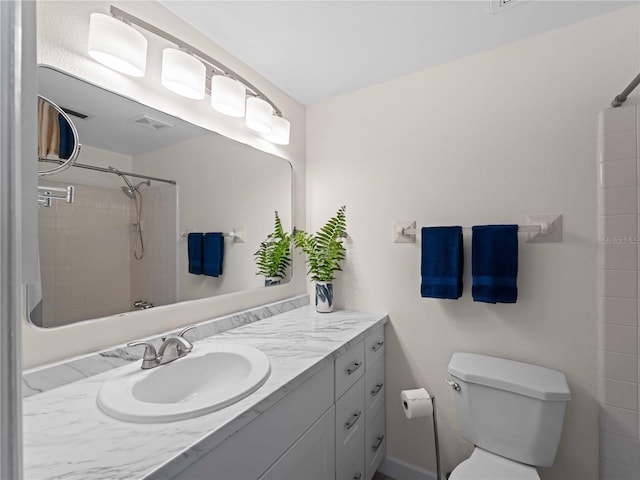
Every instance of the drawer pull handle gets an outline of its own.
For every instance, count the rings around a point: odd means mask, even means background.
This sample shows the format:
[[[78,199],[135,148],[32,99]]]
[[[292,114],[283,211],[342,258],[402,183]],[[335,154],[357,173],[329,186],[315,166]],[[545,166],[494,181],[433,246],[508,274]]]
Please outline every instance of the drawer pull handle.
[[[384,341],[380,340],[382,341],[379,341],[371,347],[374,352],[376,352],[384,345]]]
[[[375,453],[380,447],[384,439],[384,435],[381,435],[377,437],[377,442],[372,447],[372,451]]]
[[[353,417],[351,421],[347,421],[345,424],[346,429],[347,431],[351,429],[357,422],[360,417],[362,412],[359,410],[353,414]]]
[[[362,362],[356,361],[354,363],[348,367],[347,367],[346,371],[347,375],[351,375],[352,374],[356,371],[362,366]]]
[[[354,475],[353,480],[361,480],[362,476],[362,473],[358,473]]]
[[[382,383],[384,382],[379,382],[381,383],[376,384],[376,388],[372,390],[371,391],[371,396],[374,397],[380,392],[384,384]]]

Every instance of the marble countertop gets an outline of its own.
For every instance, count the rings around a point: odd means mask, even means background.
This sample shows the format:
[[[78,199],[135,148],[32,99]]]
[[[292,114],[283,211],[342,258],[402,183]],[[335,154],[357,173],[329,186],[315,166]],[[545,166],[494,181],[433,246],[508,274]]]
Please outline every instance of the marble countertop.
[[[321,315],[311,307],[302,307],[214,335],[194,343],[194,350],[205,343],[229,341],[256,347],[268,355],[272,368],[270,377],[260,389],[239,402],[216,412],[183,421],[159,424],[137,424],[118,421],[101,412],[96,404],[96,396],[104,381],[118,374],[118,368],[25,398],[23,406],[24,422],[24,476],[26,480],[63,479],[170,479],[199,459],[288,394],[375,328],[388,321],[387,315],[344,310]]]

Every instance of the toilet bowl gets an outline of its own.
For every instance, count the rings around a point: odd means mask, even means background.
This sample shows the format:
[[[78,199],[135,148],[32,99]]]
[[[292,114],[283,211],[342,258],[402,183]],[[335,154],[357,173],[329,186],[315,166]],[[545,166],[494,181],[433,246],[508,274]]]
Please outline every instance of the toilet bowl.
[[[457,352],[452,355],[448,368],[451,379],[447,382],[452,386],[458,418],[464,437],[476,446],[472,455],[453,470],[448,480],[540,480],[536,467],[547,467],[553,464],[560,440],[566,405],[571,397],[564,373],[536,365],[483,355]]]
[[[534,467],[510,460],[477,447],[476,447],[471,456],[456,467],[449,477],[449,480],[540,480],[537,470]]]

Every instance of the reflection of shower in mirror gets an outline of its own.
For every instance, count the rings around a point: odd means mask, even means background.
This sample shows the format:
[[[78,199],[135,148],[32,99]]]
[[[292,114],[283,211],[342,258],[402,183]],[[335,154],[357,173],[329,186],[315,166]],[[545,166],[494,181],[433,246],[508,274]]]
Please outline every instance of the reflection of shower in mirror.
[[[121,187],[122,190],[127,196],[135,201],[136,220],[133,224],[135,231],[135,239],[133,245],[133,255],[136,260],[141,260],[144,256],[145,251],[143,233],[141,217],[143,200],[142,193],[140,190],[141,185],[151,186],[150,180],[141,181],[134,186],[127,178],[124,174],[119,174],[126,184],[126,186]],[[138,251],[138,245],[140,248]]]

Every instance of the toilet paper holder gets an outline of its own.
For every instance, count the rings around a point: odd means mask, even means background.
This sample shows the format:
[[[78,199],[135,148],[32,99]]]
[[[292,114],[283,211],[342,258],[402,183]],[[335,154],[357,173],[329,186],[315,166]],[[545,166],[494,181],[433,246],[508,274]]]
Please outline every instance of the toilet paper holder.
[[[442,480],[441,477],[440,448],[439,450],[439,439],[437,427],[436,413],[436,409],[435,396],[432,396],[431,399],[433,408],[433,412],[432,416],[433,420],[434,440],[435,447],[437,476],[437,480]]]
[[[437,425],[435,396],[431,396],[425,389],[417,389],[420,390],[424,390],[426,396],[430,399],[431,403],[431,414],[433,425],[434,438],[435,454],[436,458],[437,480],[442,480],[441,471],[440,451],[439,444],[439,438]],[[403,390],[401,397],[403,401],[403,406],[405,410],[405,414],[408,408],[407,401],[404,396],[405,394]],[[411,391],[407,391],[408,394]],[[411,418],[408,414],[408,418]]]

